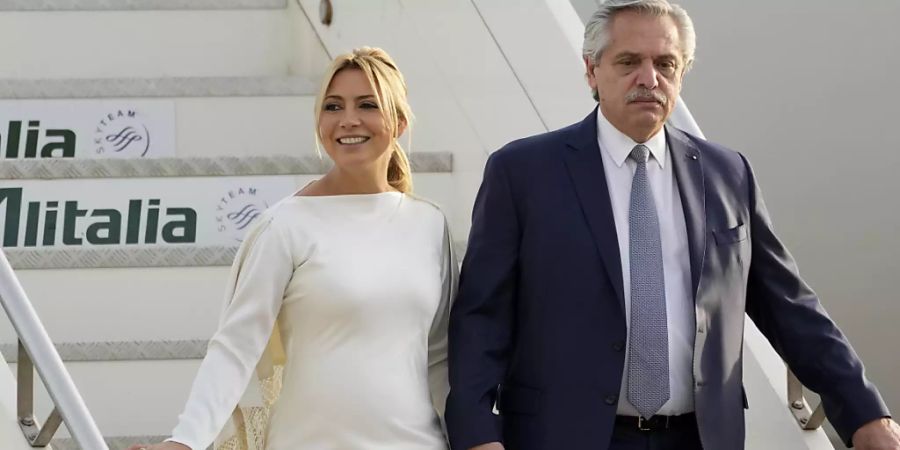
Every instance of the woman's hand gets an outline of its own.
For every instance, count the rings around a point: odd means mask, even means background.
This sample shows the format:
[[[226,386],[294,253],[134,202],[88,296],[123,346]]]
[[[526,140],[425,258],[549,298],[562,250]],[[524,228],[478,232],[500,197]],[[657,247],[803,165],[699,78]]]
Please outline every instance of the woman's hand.
[[[192,450],[188,446],[175,442],[162,442],[157,444],[136,444],[131,446],[126,450]]]

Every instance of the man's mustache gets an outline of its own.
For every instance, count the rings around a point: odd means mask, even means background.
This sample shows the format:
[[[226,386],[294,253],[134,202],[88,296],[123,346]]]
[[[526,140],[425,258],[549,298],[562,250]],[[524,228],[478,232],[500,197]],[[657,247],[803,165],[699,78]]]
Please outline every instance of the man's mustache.
[[[645,88],[635,88],[626,95],[626,102],[631,103],[637,101],[655,101],[663,105],[665,105],[669,102],[667,97],[663,92],[655,91]]]

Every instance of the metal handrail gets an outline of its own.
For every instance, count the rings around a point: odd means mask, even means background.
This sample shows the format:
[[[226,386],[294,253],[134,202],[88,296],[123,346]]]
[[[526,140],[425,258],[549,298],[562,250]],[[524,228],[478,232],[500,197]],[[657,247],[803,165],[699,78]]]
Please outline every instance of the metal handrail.
[[[788,406],[800,426],[804,430],[813,430],[817,429],[823,424],[826,419],[823,406],[821,403],[813,410],[804,396],[803,391],[803,385],[797,376],[788,368],[787,379],[787,390]]]
[[[23,433],[33,447],[45,447],[61,423],[65,422],[70,433],[79,446],[85,450],[109,450],[103,438],[70,376],[18,280],[4,253],[0,248],[0,303],[8,316],[19,338],[17,414]],[[42,429],[35,419],[33,412],[33,374],[35,367],[55,406]]]

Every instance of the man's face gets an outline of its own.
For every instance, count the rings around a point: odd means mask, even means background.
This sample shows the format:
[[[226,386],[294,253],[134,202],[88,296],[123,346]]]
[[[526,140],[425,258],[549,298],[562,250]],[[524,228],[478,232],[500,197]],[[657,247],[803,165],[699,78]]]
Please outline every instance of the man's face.
[[[585,59],[586,68],[590,87],[598,92],[600,108],[605,117],[618,129],[638,143],[646,141],[661,129],[673,110],[680,91],[685,67],[678,29],[674,20],[669,16],[656,17],[632,11],[624,11],[614,15],[609,31],[610,41],[594,67]]]

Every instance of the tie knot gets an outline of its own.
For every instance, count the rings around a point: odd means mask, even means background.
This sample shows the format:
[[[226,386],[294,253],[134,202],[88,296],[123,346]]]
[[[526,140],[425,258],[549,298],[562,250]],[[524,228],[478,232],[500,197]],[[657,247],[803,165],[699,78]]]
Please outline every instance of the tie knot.
[[[650,151],[648,147],[644,145],[636,145],[630,153],[630,157],[634,160],[639,163],[646,163],[649,158]]]

